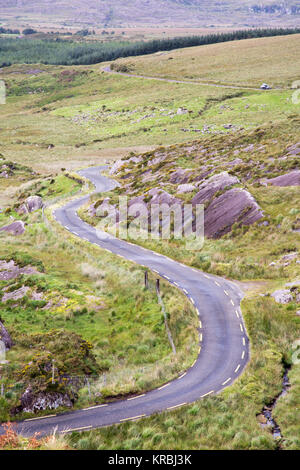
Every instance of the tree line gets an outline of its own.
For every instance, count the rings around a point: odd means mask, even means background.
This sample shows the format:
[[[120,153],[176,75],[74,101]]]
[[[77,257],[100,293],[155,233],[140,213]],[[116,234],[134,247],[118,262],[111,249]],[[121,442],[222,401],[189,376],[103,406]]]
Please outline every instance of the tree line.
[[[122,57],[136,56],[156,53],[159,51],[168,51],[176,49],[240,40],[255,38],[296,34],[300,33],[300,28],[265,28],[263,29],[239,30],[226,33],[218,33],[200,36],[194,36],[178,37],[166,39],[159,39],[142,42],[130,42],[114,41],[106,43],[100,41],[89,43],[78,43],[61,39],[57,40],[30,39],[12,38],[0,38],[0,66],[7,66],[16,63],[38,63],[56,65],[88,65],[108,61],[112,61]]]

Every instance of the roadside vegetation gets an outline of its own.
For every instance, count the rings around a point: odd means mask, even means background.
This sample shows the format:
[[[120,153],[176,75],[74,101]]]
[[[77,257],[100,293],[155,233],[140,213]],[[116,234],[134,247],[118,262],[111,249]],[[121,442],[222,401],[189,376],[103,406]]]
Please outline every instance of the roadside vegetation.
[[[174,378],[189,367],[197,355],[197,314],[183,294],[166,283],[162,282],[162,292],[177,353],[174,358],[165,328],[163,314],[158,303],[154,287],[154,278],[150,275],[150,290],[144,289],[144,270],[105,252],[66,234],[64,229],[53,221],[49,224],[40,211],[23,215],[17,212],[27,195],[38,195],[43,197],[44,202],[65,201],[70,194],[78,192],[80,184],[64,174],[53,178],[44,179],[36,175],[36,182],[28,182],[26,191],[22,190],[16,192],[14,200],[0,216],[1,228],[14,220],[24,220],[26,233],[18,237],[1,232],[0,262],[13,262],[19,269],[26,268],[30,271],[17,272],[10,278],[11,268],[4,264],[0,266],[0,284],[1,320],[11,335],[13,346],[7,354],[8,363],[1,366],[1,382],[4,394],[0,397],[2,422],[21,417],[20,398],[29,387],[34,395],[49,393],[67,394],[70,399],[65,406],[80,407],[109,400],[115,397],[141,392],[158,386]],[[24,178],[28,169],[15,165],[15,184]]]
[[[25,224],[25,233],[17,238],[0,231],[0,262],[13,260],[19,268],[31,267],[35,271],[0,282],[1,317],[15,344],[7,355],[8,362],[0,372],[5,394],[0,397],[1,421],[13,419],[9,411],[20,404],[20,397],[31,381],[37,390],[71,391],[77,408],[148,390],[176,377],[192,363],[197,354],[196,315],[184,295],[162,280],[162,291],[169,317],[170,327],[178,352],[175,360],[168,342],[162,315],[154,290],[144,289],[144,269],[122,260],[67,233],[51,216],[51,207],[45,210],[46,220],[40,211],[22,215],[16,211],[28,196],[39,195],[47,203],[64,200],[82,190],[82,181],[74,179],[73,169],[122,159],[123,167],[112,175],[122,186],[107,194],[113,202],[128,190],[131,196],[139,196],[160,185],[173,196],[187,203],[196,193],[178,194],[178,184],[169,180],[177,169],[191,171],[191,180],[211,169],[210,176],[224,171],[239,180],[235,187],[246,190],[255,198],[264,216],[252,226],[234,226],[230,232],[218,239],[207,239],[202,252],[190,252],[177,240],[143,242],[144,246],[202,270],[239,281],[246,293],[242,309],[251,345],[251,359],[242,376],[220,394],[167,413],[94,431],[52,437],[43,441],[17,440],[10,428],[0,444],[4,448],[30,447],[43,448],[112,449],[299,449],[299,366],[292,362],[292,346],[300,333],[299,304],[295,301],[285,305],[278,304],[270,295],[273,291],[299,279],[299,255],[287,262],[285,257],[299,253],[299,186],[272,187],[264,181],[299,169],[299,108],[292,99],[299,35],[217,44],[115,61],[113,68],[139,74],[250,87],[250,90],[219,88],[136,79],[102,72],[100,65],[86,66],[15,65],[2,69],[0,76],[7,84],[7,104],[1,107],[3,122],[0,149],[0,170],[9,176],[0,178],[0,227],[20,218]],[[260,412],[280,393],[284,366],[291,366],[289,373],[291,388],[275,407],[274,416],[281,429],[283,440],[274,440]],[[82,218],[95,225],[99,221],[87,209],[102,202],[103,195],[96,195],[79,211]],[[68,356],[68,372],[62,369],[63,358],[70,349],[70,342],[80,349],[83,344],[87,349],[80,361]],[[24,297],[1,302],[4,296],[25,288]],[[44,376],[32,381],[41,360],[46,367]],[[269,69],[260,65],[261,55],[267,60],[275,56],[280,69],[271,60]],[[85,378],[80,384],[61,381],[65,375]],[[268,92],[255,90],[263,80],[274,88]],[[57,360],[53,385],[51,360]],[[214,61],[221,65],[213,74]],[[18,417],[35,415],[18,413]],[[153,286],[156,277],[149,277]],[[49,342],[49,330],[54,339]]]

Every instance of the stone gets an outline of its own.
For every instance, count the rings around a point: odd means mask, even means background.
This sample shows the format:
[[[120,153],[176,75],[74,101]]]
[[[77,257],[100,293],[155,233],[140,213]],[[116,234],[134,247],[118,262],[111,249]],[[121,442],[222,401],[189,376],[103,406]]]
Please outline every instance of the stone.
[[[30,266],[24,267],[25,268],[20,268],[15,264],[13,260],[9,261],[10,262],[2,261],[0,259],[0,281],[3,280],[7,281],[8,280],[15,279],[22,274],[39,274],[39,272],[34,268]]]
[[[0,320],[0,340],[4,343],[6,350],[10,350],[13,345],[13,342],[10,335],[7,330],[4,326],[2,322]]]
[[[289,303],[293,301],[293,297],[290,291],[291,290],[278,290],[274,292],[271,295],[277,303],[284,304],[285,304]]]
[[[270,185],[282,187],[295,186],[300,186],[300,170],[295,170],[291,172],[271,179],[266,180],[266,183]]]
[[[283,261],[291,261],[295,260],[298,256],[298,252],[294,252],[283,256],[281,259]]]
[[[263,213],[253,197],[248,191],[238,188],[234,188],[227,191],[220,196],[214,199],[204,212],[204,233],[209,238],[218,238],[231,231],[233,225],[237,223],[239,226],[244,225],[250,225],[254,223],[258,220],[263,217]]]
[[[229,175],[226,171],[213,176],[198,185],[199,191],[192,200],[192,204],[203,204],[206,202],[210,201],[217,192],[223,190],[232,186],[239,183],[239,179],[237,177]]]
[[[51,409],[56,409],[59,407],[66,407],[70,408],[73,407],[73,403],[69,396],[65,392],[65,394],[57,392],[41,392],[34,394],[30,386],[29,386],[22,395],[20,400],[21,404],[10,412],[15,415],[21,412],[34,413],[42,410]]]
[[[118,173],[121,168],[126,162],[123,160],[117,160],[112,166],[109,173],[111,175]]]
[[[165,191],[158,188],[154,188],[145,193],[151,196],[151,204],[166,204],[170,206],[177,204],[182,205],[182,201],[180,199],[176,198]]]
[[[39,196],[29,196],[24,202],[16,211],[20,214],[26,214],[31,213],[38,210],[42,208],[43,206],[42,198]]]
[[[188,182],[190,177],[193,173],[193,171],[189,169],[185,169],[179,168],[179,169],[172,173],[170,177],[170,183],[175,184],[185,184]]]
[[[18,300],[25,297],[29,289],[29,287],[23,286],[21,288],[16,290],[12,292],[5,293],[2,298],[2,303],[4,303],[8,301],[9,300]]]
[[[23,234],[25,231],[25,225],[23,221],[19,220],[0,228],[0,232],[3,231],[12,234],[12,235],[17,236]]]
[[[300,155],[300,142],[297,143],[288,147],[287,150],[289,156],[295,156]]]
[[[192,192],[197,189],[196,188],[193,184],[182,184],[178,186],[177,193],[180,194],[188,193]]]

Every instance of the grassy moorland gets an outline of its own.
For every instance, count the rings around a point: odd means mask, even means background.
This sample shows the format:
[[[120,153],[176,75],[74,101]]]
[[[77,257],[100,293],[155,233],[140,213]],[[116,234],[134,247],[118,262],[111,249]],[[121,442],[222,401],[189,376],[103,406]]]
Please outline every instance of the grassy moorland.
[[[193,352],[194,318],[192,309],[180,294],[164,283],[163,290],[174,332],[178,331],[179,360],[173,363],[154,292],[144,290],[142,269],[99,250],[69,235],[51,219],[50,208],[46,211],[52,225],[46,224],[39,212],[20,217],[16,212],[16,206],[30,194],[40,194],[46,202],[57,197],[64,198],[80,189],[80,185],[63,172],[124,157],[124,168],[116,177],[130,185],[132,195],[139,195],[160,184],[178,198],[177,187],[169,181],[170,171],[179,168],[193,170],[195,177],[208,165],[214,172],[227,171],[241,180],[237,186],[249,190],[264,212],[263,225],[255,224],[248,228],[234,227],[233,231],[218,240],[206,240],[203,250],[198,253],[188,252],[174,239],[164,243],[149,241],[144,245],[203,270],[239,280],[247,291],[242,308],[251,346],[251,359],[243,375],[230,387],[218,395],[174,411],[129,423],[40,443],[41,448],[68,447],[79,449],[251,449],[299,449],[299,420],[295,411],[299,406],[299,365],[292,364],[292,344],[300,335],[299,304],[279,305],[268,294],[299,278],[299,262],[284,263],[283,257],[299,250],[299,192],[297,187],[278,187],[261,185],[261,180],[284,174],[298,167],[298,155],[289,154],[289,149],[299,142],[299,106],[293,102],[290,85],[295,78],[296,55],[294,46],[297,36],[281,38],[254,40],[222,45],[224,57],[232,57],[232,48],[240,49],[224,70],[220,44],[172,52],[172,77],[180,79],[191,70],[194,56],[207,72],[208,76],[196,75],[197,67],[193,69],[194,76],[183,78],[212,80],[230,83],[254,87],[265,81],[283,88],[265,92],[147,81],[102,73],[102,65],[72,67],[15,65],[2,70],[0,77],[6,81],[8,93],[7,105],[1,107],[1,164],[15,162],[10,179],[1,178],[1,227],[15,217],[27,222],[25,234],[18,238],[1,234],[0,259],[13,260],[21,266],[33,265],[40,273],[1,283],[2,295],[23,286],[28,287],[27,295],[14,306],[14,301],[1,305],[1,317],[14,336],[17,345],[9,352],[4,384],[18,383],[1,400],[2,420],[7,419],[9,407],[15,405],[28,373],[19,380],[18,372],[39,350],[43,340],[52,354],[53,346],[48,344],[47,331],[54,329],[72,333],[75,345],[84,340],[92,345],[88,363],[69,364],[73,375],[81,375],[88,366],[90,374],[99,378],[91,385],[94,403],[115,396],[151,388],[188,366]],[[262,408],[280,393],[284,365],[292,365],[289,375],[291,387],[287,395],[279,400],[274,412],[283,437],[279,443],[274,440],[269,429],[260,427]],[[166,72],[163,54],[119,62],[135,72],[154,75]],[[280,69],[259,65],[263,50],[271,60],[275,48]],[[151,179],[143,181],[143,171],[150,160],[161,155],[166,159],[152,167]],[[86,388],[79,393],[76,406],[86,405],[90,400]],[[126,161],[134,155],[142,158],[137,165]],[[84,207],[81,215],[95,225],[98,220],[89,218]],[[122,188],[109,194],[114,199],[127,188]],[[220,65],[212,79],[213,61]],[[34,300],[31,294],[42,294],[42,300]],[[245,71],[247,54],[252,67]],[[102,199],[98,194],[91,199],[92,204]],[[187,201],[193,194],[180,196]],[[65,349],[70,346],[64,335]],[[36,444],[22,441],[23,446]]]
[[[300,35],[293,36],[250,39],[243,41],[233,41],[229,44],[216,44],[207,46],[197,47],[162,53],[158,56],[141,57],[126,59],[118,59],[119,66],[127,66],[128,70],[141,75],[190,80],[233,85],[259,87],[264,81],[274,87],[289,88],[292,82],[299,79],[295,64],[298,60],[298,51],[300,43]]]

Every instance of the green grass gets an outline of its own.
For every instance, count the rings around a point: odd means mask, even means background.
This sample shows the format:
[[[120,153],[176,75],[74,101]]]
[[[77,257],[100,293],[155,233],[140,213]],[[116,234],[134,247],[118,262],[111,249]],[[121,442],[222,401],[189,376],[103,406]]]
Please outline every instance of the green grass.
[[[1,76],[7,84],[8,94],[7,104],[1,107],[2,116],[0,152],[5,160],[16,162],[13,177],[0,180],[1,190],[0,207],[10,209],[0,214],[0,226],[17,216],[16,206],[31,194],[40,194],[48,202],[58,197],[62,201],[80,189],[79,183],[69,178],[61,169],[71,170],[125,157],[125,170],[119,174],[120,180],[129,170],[130,195],[135,196],[163,183],[165,190],[176,196],[177,186],[170,184],[170,172],[178,167],[193,169],[193,176],[200,175],[206,165],[216,172],[229,171],[240,179],[240,186],[250,191],[264,211],[265,226],[253,225],[247,229],[234,227],[233,232],[218,240],[207,240],[201,252],[188,252],[180,242],[146,242],[146,246],[202,270],[242,281],[248,292],[241,306],[251,342],[251,359],[245,371],[235,384],[218,395],[169,413],[163,413],[143,420],[68,437],[73,448],[150,449],[273,449],[277,447],[269,431],[260,427],[257,415],[280,391],[284,363],[291,363],[293,341],[298,338],[300,330],[297,303],[282,307],[269,297],[258,295],[272,292],[299,277],[299,265],[295,261],[278,269],[268,265],[291,251],[299,251],[299,234],[293,231],[299,224],[299,188],[264,187],[258,181],[289,172],[299,166],[298,157],[280,158],[286,155],[288,147],[299,141],[299,109],[291,101],[293,90],[288,89],[294,79],[298,36],[211,46],[123,61],[139,73],[163,75],[168,71],[172,77],[257,87],[263,80],[281,88],[265,93],[254,90],[223,89],[203,86],[147,81],[102,73],[99,66],[57,67],[37,65],[43,73],[31,75],[32,66],[16,65],[5,69]],[[12,290],[24,284],[30,287],[29,295],[14,308],[12,303],[1,306],[1,316],[19,341],[8,355],[7,386],[17,382],[17,373],[31,357],[21,344],[35,333],[44,334],[53,328],[79,335],[93,344],[93,354],[102,372],[91,383],[91,398],[86,387],[81,390],[76,406],[80,407],[152,388],[178,375],[192,363],[196,353],[195,341],[196,315],[184,296],[162,280],[163,297],[170,315],[170,326],[178,351],[177,361],[173,358],[154,291],[145,291],[143,287],[144,270],[73,237],[52,220],[50,229],[37,213],[22,217],[27,224],[24,236],[15,238],[0,234],[0,257],[14,260],[21,266],[32,264],[44,274],[0,284]],[[299,448],[299,430],[296,410],[299,406],[299,367],[293,366],[289,374],[292,386],[287,396],[280,399],[274,413],[283,434],[282,448]],[[8,409],[16,404],[21,391],[19,387],[6,390],[8,396],[1,399],[2,420],[8,418]],[[166,154],[166,160],[152,168],[152,181],[142,181],[150,158]],[[44,294],[42,304],[29,298],[31,290]],[[143,158],[138,165],[127,164],[126,159],[134,154]],[[44,302],[61,300],[62,304],[43,310]],[[124,192],[122,188],[109,194],[114,199]],[[84,207],[80,212],[91,224],[98,221],[88,218]],[[186,107],[191,113],[176,114],[179,107]],[[211,132],[195,133],[191,130],[205,127]],[[163,109],[174,112],[175,117],[163,116]],[[243,161],[229,168],[228,164],[238,158]],[[102,196],[95,195],[91,202],[100,201]],[[229,123],[234,126],[227,131],[223,126]],[[130,123],[148,115],[143,121]],[[191,195],[179,196],[187,201]]]
[[[231,85],[258,87],[264,82],[275,87],[288,88],[294,80],[298,80],[297,71],[295,65],[298,60],[298,54],[300,35],[293,36],[250,39],[243,41],[234,41],[224,44],[217,44],[178,50],[165,53],[158,57],[154,55],[128,59],[118,59],[117,63],[121,65],[127,65],[133,73],[137,73],[141,75],[155,76],[183,80],[207,81],[213,83],[219,83]]]
[[[184,296],[166,283],[162,284],[163,296],[170,319],[170,327],[179,353],[174,358],[166,333],[161,310],[154,289],[146,291],[143,286],[144,270],[99,250],[95,259],[95,250],[83,242],[66,236],[64,229],[56,225],[54,233],[44,225],[39,212],[26,217],[27,225],[25,234],[17,238],[0,235],[2,240],[0,254],[2,259],[13,259],[21,266],[31,264],[44,274],[24,276],[16,280],[0,281],[1,298],[5,288],[12,292],[24,285],[29,287],[26,297],[18,301],[9,301],[1,306],[1,315],[16,344],[7,355],[9,363],[5,368],[3,377],[6,393],[6,402],[2,405],[1,420],[8,420],[8,410],[16,405],[26,383],[19,373],[37,352],[41,352],[39,346],[29,351],[26,344],[34,341],[34,334],[45,334],[53,329],[68,332],[73,332],[92,344],[97,365],[102,373],[96,372],[96,378],[93,382],[93,390],[91,398],[84,388],[80,394],[77,407],[105,400],[110,397],[143,391],[158,386],[175,377],[192,363],[197,351],[197,315]],[[32,292],[42,293],[42,299],[36,302],[31,299]],[[58,188],[62,177],[57,177]],[[3,215],[1,223],[7,222]],[[70,368],[69,373],[75,373]]]
[[[69,444],[75,448],[126,450],[143,449],[168,450],[194,449],[209,450],[232,449],[239,450],[248,449],[267,450],[276,448],[277,444],[273,439],[269,430],[261,428],[256,417],[264,406],[279,392],[283,367],[281,359],[288,360],[291,342],[300,334],[300,320],[285,308],[277,306],[273,300],[266,298],[254,298],[243,300],[242,308],[251,342],[251,360],[244,373],[233,385],[217,396],[202,400],[175,411],[166,412],[142,419],[134,423],[127,423],[107,428],[81,433],[73,433],[67,437]],[[290,439],[297,445],[297,426],[290,427]],[[294,407],[297,401],[295,388],[294,393]],[[292,417],[292,410],[290,410],[289,419],[295,421]],[[283,435],[285,430],[283,425],[282,429]],[[284,440],[282,447],[286,445]]]

